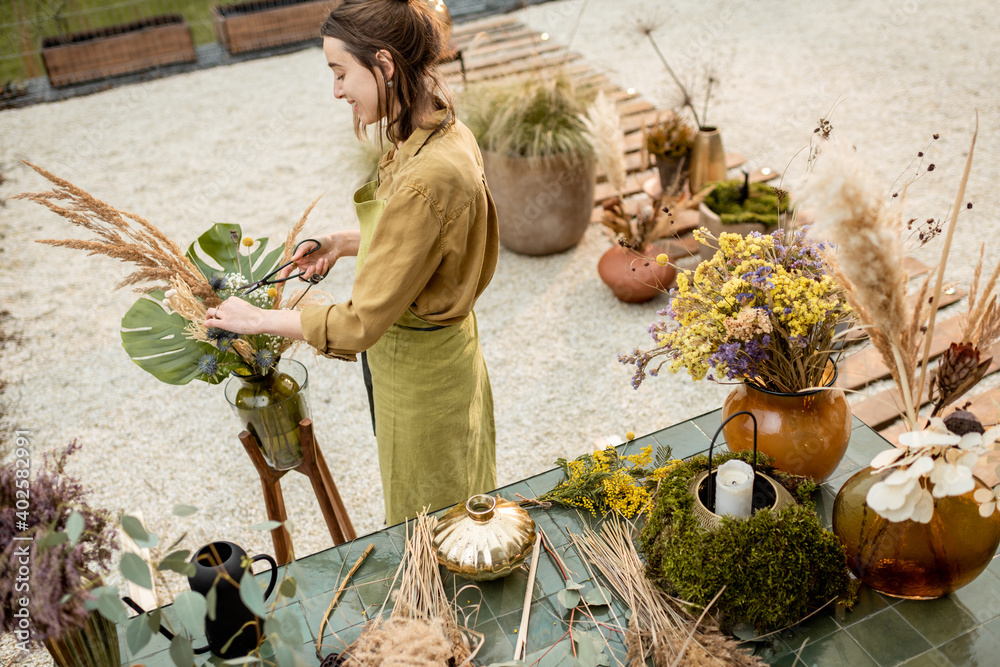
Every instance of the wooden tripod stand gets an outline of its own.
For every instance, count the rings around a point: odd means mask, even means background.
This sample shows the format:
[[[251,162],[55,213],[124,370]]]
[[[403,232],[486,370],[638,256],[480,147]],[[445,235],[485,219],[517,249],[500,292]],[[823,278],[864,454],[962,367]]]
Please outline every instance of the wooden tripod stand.
[[[311,419],[303,419],[300,423],[300,435],[303,457],[303,463],[292,469],[307,476],[311,483],[334,545],[356,539],[355,531],[324,458],[315,440]],[[279,480],[290,470],[274,470],[265,461],[257,440],[250,432],[244,430],[238,436],[260,476],[268,519],[285,523],[287,516]],[[276,560],[279,565],[292,561],[292,543],[290,535],[285,526],[281,525],[271,531]]]

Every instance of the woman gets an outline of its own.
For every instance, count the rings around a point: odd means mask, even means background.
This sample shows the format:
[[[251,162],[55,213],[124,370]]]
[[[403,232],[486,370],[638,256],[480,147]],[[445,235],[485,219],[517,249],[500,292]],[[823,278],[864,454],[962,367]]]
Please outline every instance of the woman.
[[[439,21],[420,0],[341,0],[322,27],[324,53],[335,77],[334,94],[353,106],[355,131],[361,138],[370,124],[393,144],[379,165],[378,180],[361,188],[353,197],[361,229],[322,236],[320,250],[304,257],[308,243],[293,257],[306,278],[317,272],[325,274],[340,257],[358,256],[351,300],[335,305],[291,311],[261,310],[236,297],[208,310],[206,325],[240,333],[269,333],[307,341],[327,357],[353,359],[361,352],[378,449],[388,525],[415,516],[422,508],[437,509],[496,488],[495,439],[492,394],[481,351],[473,306],[493,276],[498,254],[498,233],[495,209],[483,175],[482,159],[472,133],[454,117],[453,103],[433,68],[445,45]]]

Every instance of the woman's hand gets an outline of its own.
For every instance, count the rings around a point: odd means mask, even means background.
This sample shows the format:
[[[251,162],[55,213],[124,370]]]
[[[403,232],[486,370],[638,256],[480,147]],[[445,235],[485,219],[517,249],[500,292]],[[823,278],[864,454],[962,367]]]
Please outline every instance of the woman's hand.
[[[232,296],[218,306],[207,310],[204,326],[219,328],[238,334],[255,334],[264,333],[264,319],[266,311],[243,300],[238,297]]]
[[[299,279],[306,281],[315,274],[325,275],[340,257],[357,255],[360,242],[360,233],[356,230],[335,232],[315,238],[320,242],[320,248],[310,253],[315,246],[310,243],[303,243],[296,251],[291,259],[295,263],[295,267],[289,266],[280,272],[279,277],[286,278],[298,269],[305,273]]]

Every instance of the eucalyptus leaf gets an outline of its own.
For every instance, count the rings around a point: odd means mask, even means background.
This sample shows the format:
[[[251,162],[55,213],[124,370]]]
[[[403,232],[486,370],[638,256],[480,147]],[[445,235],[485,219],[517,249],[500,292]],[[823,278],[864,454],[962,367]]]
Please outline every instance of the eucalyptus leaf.
[[[261,659],[256,656],[246,656],[242,657],[229,659],[221,664],[228,665],[239,665],[259,663]]]
[[[35,546],[39,549],[45,549],[69,542],[69,537],[65,532],[59,531],[55,531],[47,534],[37,541]]]
[[[175,572],[184,576],[191,577],[196,573],[196,568],[194,564],[189,562],[190,554],[190,550],[180,550],[169,554],[162,559],[156,568],[160,571],[166,570]]]
[[[85,526],[85,522],[84,518],[79,512],[74,510],[67,519],[66,524],[66,533],[70,544],[74,546],[76,545],[82,533]]]
[[[159,632],[162,618],[162,611],[159,609],[154,609],[146,614],[149,626],[152,632],[155,633]]]
[[[178,667],[191,667],[194,663],[194,654],[191,639],[182,635],[175,635],[170,644],[169,650],[169,654],[174,663]]]
[[[192,505],[184,503],[174,505],[172,512],[175,516],[182,517],[186,517],[198,512],[198,508]]]
[[[152,637],[153,632],[149,625],[148,619],[144,615],[140,615],[128,620],[125,627],[125,638],[129,651],[133,654],[137,654],[148,644]]]
[[[149,566],[141,557],[134,553],[126,553],[122,555],[119,567],[122,574],[127,580],[136,584],[146,589],[152,589],[152,581]]]
[[[123,515],[120,522],[123,529],[126,533],[139,547],[148,548],[155,547],[158,543],[157,535],[148,533],[138,518],[130,515]]]
[[[557,598],[560,604],[567,610],[572,609],[579,605],[581,600],[581,595],[578,590],[570,589],[563,589],[557,593]]]
[[[585,587],[583,585],[572,580],[567,580],[563,587],[569,590],[581,590]]]
[[[282,522],[271,520],[268,521],[253,525],[248,528],[251,530],[258,530],[263,531],[272,530],[281,526]]]
[[[71,593],[65,593],[60,599],[59,604],[62,605],[69,601],[73,596],[73,594]]]
[[[598,588],[594,588],[585,595],[584,599],[589,606],[604,606],[609,604],[605,594]]]
[[[263,592],[259,584],[251,573],[246,573],[240,581],[240,598],[247,607],[257,615],[262,617],[266,616],[264,604]]]
[[[202,636],[205,632],[205,622],[207,607],[205,597],[200,593],[193,591],[183,591],[174,598],[173,607],[181,624],[194,636]]]
[[[109,586],[105,586],[93,590],[92,593],[96,598],[97,609],[104,617],[113,622],[119,624],[124,624],[127,620],[127,615],[125,607],[118,595],[117,589]]]
[[[294,667],[296,664],[295,655],[293,650],[290,645],[282,644],[275,646],[275,654],[277,665],[280,667]]]
[[[297,586],[295,578],[288,577],[283,580],[279,588],[279,595],[288,598],[293,598],[295,595]]]
[[[205,597],[206,601],[206,612],[209,619],[215,622],[216,617],[218,593],[217,592],[217,587],[213,585],[210,587],[208,592]]]
[[[295,612],[293,607],[286,606],[276,612],[275,617],[279,624],[278,633],[284,643],[290,646],[300,646],[306,639],[301,622],[303,619],[301,613]]]

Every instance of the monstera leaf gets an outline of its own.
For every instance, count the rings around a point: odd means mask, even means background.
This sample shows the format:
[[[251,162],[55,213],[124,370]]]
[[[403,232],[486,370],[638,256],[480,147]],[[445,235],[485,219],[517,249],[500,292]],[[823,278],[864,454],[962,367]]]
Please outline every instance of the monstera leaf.
[[[280,257],[284,246],[280,245],[273,251],[265,255],[268,242],[267,238],[257,239],[258,246],[251,254],[248,261],[246,256],[242,256],[237,260],[237,247],[232,238],[232,231],[241,237],[240,225],[219,223],[214,225],[197,239],[188,249],[186,256],[196,264],[206,278],[218,273],[242,273],[247,282],[251,282],[251,266],[253,279],[260,279],[274,268]],[[216,263],[210,264],[198,254],[205,255]]]
[[[121,332],[123,347],[137,365],[163,382],[176,385],[186,384],[201,375],[198,366],[198,361],[202,355],[214,352],[215,348],[207,343],[187,338],[184,331],[187,321],[177,313],[170,313],[163,303],[164,291],[158,290],[152,293],[141,296],[123,317]],[[208,380],[213,383],[218,383],[220,379]]]
[[[217,352],[211,344],[187,338],[184,331],[187,321],[178,314],[170,312],[163,303],[164,291],[158,290],[140,297],[123,317],[121,331],[123,347],[137,365],[163,382],[176,385],[186,384],[196,378],[216,385],[222,377],[207,378],[199,371],[198,362],[203,355]],[[215,224],[188,248],[187,255],[208,279],[214,274],[241,272],[249,283],[251,274],[255,279],[264,276],[274,268],[282,253],[283,245],[266,254],[267,238],[258,239],[258,246],[248,258],[242,255],[237,262],[237,247],[230,234],[234,231],[241,235],[240,225],[232,224]]]

